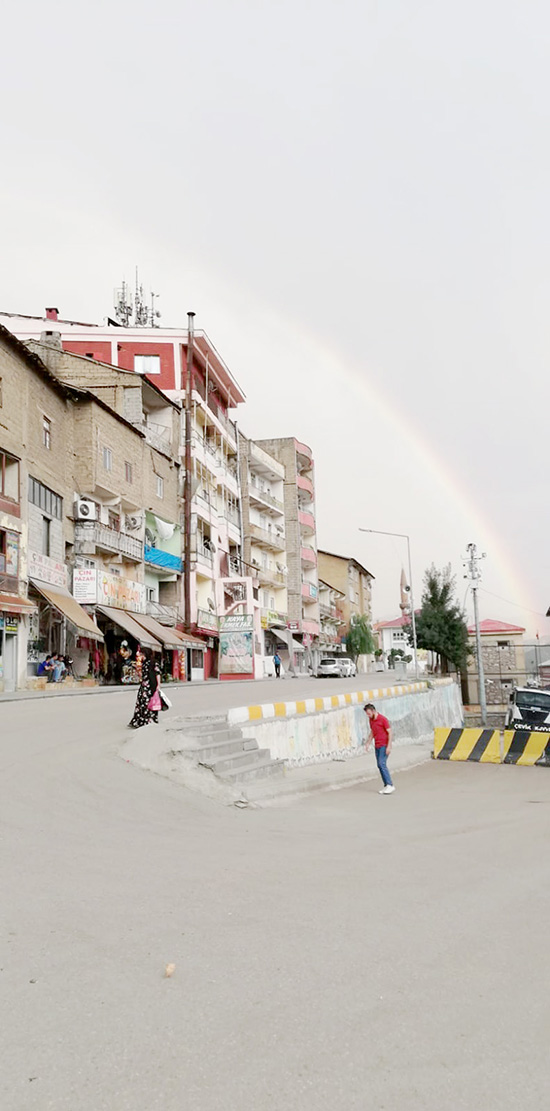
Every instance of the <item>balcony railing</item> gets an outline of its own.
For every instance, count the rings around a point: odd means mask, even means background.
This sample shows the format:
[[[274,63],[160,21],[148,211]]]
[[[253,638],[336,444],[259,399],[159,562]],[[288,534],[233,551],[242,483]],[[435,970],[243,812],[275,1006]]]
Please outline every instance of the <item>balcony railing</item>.
[[[304,533],[315,533],[315,519],[312,513],[308,511],[299,510],[299,522]]]
[[[103,524],[96,522],[76,522],[75,527],[75,548],[76,554],[91,554],[97,548],[120,554],[139,563],[143,560],[144,546],[141,540]]]
[[[203,545],[199,541],[192,555],[194,559],[207,564],[211,567],[213,566],[214,553]]]
[[[171,450],[172,430],[168,427],[149,420],[148,419],[140,426],[145,435],[146,441],[152,447],[166,454],[171,454]]]
[[[308,545],[301,545],[301,558],[302,562],[316,566],[317,562],[317,554],[314,548]]]
[[[170,606],[154,601],[148,601],[146,605],[146,610],[147,614],[155,618],[161,624],[167,626],[174,626],[179,622],[183,622],[183,613],[177,605]]]
[[[286,576],[275,568],[269,566],[263,567],[255,568],[255,575],[261,582],[283,586],[286,584]]]
[[[254,524],[250,524],[250,532],[251,538],[261,545],[264,545],[278,551],[285,551],[285,536],[274,529],[265,529],[262,527]]]
[[[284,513],[284,504],[276,498],[267,490],[262,488],[259,484],[254,481],[249,481],[249,496],[267,504],[282,514]]]
[[[304,475],[298,474],[296,480],[298,489],[302,491],[305,494],[309,494],[312,499],[314,491],[312,482],[306,477]]]
[[[316,602],[318,597],[318,589],[316,585],[308,582],[309,581],[302,581],[302,587],[301,592],[303,599],[307,602]]]

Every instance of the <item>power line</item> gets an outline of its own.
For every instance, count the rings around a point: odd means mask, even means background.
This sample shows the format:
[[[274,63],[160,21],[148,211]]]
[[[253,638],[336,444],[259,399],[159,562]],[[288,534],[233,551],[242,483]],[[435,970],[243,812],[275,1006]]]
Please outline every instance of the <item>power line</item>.
[[[498,599],[515,608],[528,612],[537,616],[546,617],[547,615],[538,611],[534,611],[524,606],[514,603],[507,599],[493,593],[481,587],[479,589],[484,593]]]

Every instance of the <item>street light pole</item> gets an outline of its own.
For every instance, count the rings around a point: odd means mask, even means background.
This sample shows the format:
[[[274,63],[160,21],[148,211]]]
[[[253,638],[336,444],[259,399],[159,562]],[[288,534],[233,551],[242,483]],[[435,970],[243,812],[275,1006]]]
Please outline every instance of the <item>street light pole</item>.
[[[414,658],[415,676],[418,681],[419,678],[418,657],[415,614],[412,573],[412,569],[410,545],[410,538],[408,534],[403,534],[372,529],[358,528],[361,532],[387,536],[402,538],[406,539],[407,543],[409,576],[409,586],[411,610],[411,620],[413,640],[413,652]]]

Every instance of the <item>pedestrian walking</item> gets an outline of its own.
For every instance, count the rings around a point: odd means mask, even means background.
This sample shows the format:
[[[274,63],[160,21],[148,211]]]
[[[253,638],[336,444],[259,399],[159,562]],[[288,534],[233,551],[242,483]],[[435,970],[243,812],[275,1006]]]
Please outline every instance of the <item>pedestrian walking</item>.
[[[138,728],[151,722],[158,723],[158,712],[161,707],[159,688],[160,684],[160,674],[158,666],[155,662],[150,649],[143,649],[143,660],[141,672],[141,680],[138,689],[134,713],[129,725],[133,728]]]
[[[364,710],[369,719],[370,729],[366,744],[366,751],[369,751],[371,743],[374,739],[375,753],[378,769],[381,775],[384,786],[379,793],[384,794],[389,794],[395,791],[387,764],[387,758],[391,754],[392,742],[392,728],[387,718],[378,712],[372,702],[364,705]]]
[[[275,669],[275,674],[278,679],[281,673],[281,659],[277,651],[276,651],[273,658],[273,661]]]

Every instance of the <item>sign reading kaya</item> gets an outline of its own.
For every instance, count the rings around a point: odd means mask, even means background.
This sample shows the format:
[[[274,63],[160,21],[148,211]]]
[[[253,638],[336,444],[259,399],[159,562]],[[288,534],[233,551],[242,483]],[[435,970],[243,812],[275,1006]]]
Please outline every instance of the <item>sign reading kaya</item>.
[[[139,613],[146,613],[146,588],[143,584],[104,572],[94,568],[78,568],[74,570],[73,581],[73,595],[80,604],[98,604]]]
[[[239,615],[235,614],[220,618],[219,651],[219,675],[240,675],[253,676],[254,670],[253,615]]]

